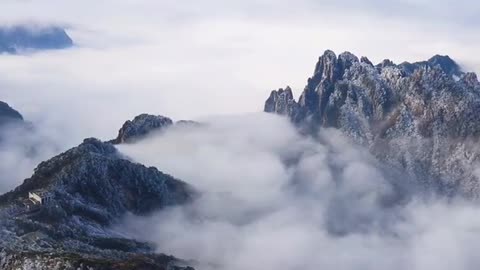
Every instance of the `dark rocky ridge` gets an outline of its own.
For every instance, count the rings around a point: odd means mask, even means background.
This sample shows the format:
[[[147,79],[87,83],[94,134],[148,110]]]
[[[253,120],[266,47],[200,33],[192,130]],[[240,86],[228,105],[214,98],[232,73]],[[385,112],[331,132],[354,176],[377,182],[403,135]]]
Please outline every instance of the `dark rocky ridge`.
[[[172,125],[173,121],[169,118],[162,116],[153,115],[145,114],[141,114],[137,116],[132,120],[129,120],[125,122],[119,131],[117,138],[111,141],[111,142],[115,144],[128,143],[134,142],[136,140],[140,139],[145,136],[149,133],[155,130],[159,130]]]
[[[155,168],[133,163],[119,154],[112,144],[93,139],[86,139],[82,144],[38,165],[33,175],[13,191],[0,196],[0,251],[0,264],[5,269],[15,269],[28,266],[33,261],[40,266],[32,269],[50,269],[49,262],[53,261],[68,269],[75,269],[82,262],[91,269],[171,269],[182,262],[172,257],[153,253],[153,246],[125,238],[108,229],[127,213],[140,215],[149,213],[156,209],[189,202],[195,193],[189,185],[159,171]],[[21,204],[27,200],[28,192],[41,189],[52,196],[52,202],[41,206],[39,209],[28,210]]]
[[[133,143],[145,137],[153,132],[158,132],[173,125],[178,126],[193,126],[201,124],[195,121],[187,120],[182,120],[174,122],[169,118],[164,116],[158,115],[144,114],[140,114],[132,120],[127,120],[120,129],[116,138],[110,141],[111,143],[116,144],[129,143]]]
[[[17,111],[8,105],[7,103],[0,101],[0,126],[1,126],[8,123],[17,122],[22,122],[23,118],[21,114]]]
[[[17,25],[15,26],[6,26],[0,27],[0,53],[16,54],[24,50],[40,50],[63,49],[73,46],[73,42],[64,29],[56,26],[47,26],[23,25]]]
[[[426,189],[437,190],[445,194],[462,194],[473,197],[480,197],[480,183],[475,168],[479,165],[480,150],[476,147],[480,134],[480,86],[476,74],[463,72],[457,63],[447,56],[436,55],[427,61],[397,64],[387,59],[375,66],[365,57],[359,59],[348,51],[337,56],[331,51],[326,51],[319,59],[313,73],[298,101],[295,101],[290,88],[273,91],[265,104],[265,112],[275,113],[287,116],[304,131],[315,133],[319,128],[332,127],[339,129],[354,141],[367,147],[379,160],[406,171],[407,177],[417,179]]]

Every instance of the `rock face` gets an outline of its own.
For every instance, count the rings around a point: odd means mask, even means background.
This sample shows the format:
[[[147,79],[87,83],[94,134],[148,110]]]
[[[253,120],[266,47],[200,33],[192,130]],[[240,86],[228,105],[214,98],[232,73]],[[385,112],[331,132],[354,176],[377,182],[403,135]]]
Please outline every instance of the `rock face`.
[[[67,48],[72,46],[73,42],[64,29],[54,26],[45,27],[22,25],[16,26],[0,27],[0,53],[6,53],[15,54],[25,50],[38,50],[61,49]]]
[[[339,129],[358,143],[368,147],[374,155],[392,166],[406,170],[407,176],[418,180],[427,189],[434,189],[447,194],[462,194],[479,198],[480,188],[478,170],[480,151],[477,146],[480,133],[480,84],[475,73],[463,73],[456,62],[447,56],[436,55],[427,61],[412,63],[405,62],[398,65],[387,59],[375,66],[365,57],[359,58],[348,52],[342,53],[337,57],[333,51],[326,51],[319,59],[314,71],[297,103],[289,88],[272,92],[265,104],[265,111],[285,115],[307,132],[316,132],[318,128],[331,127]]]
[[[270,96],[265,103],[264,111],[267,112],[274,113],[282,115],[297,115],[300,108],[296,102],[295,102],[291,88],[288,86],[284,89],[280,88],[279,90],[275,90],[271,92]]]
[[[35,170],[34,175],[14,190],[0,197],[0,251],[0,269],[7,269],[30,269],[27,265],[41,265],[32,269],[53,269],[48,262],[63,266],[58,269],[88,269],[123,269],[169,269],[180,262],[174,258],[163,255],[153,254],[153,248],[147,244],[125,238],[108,229],[127,213],[141,215],[165,207],[189,202],[194,194],[193,189],[185,183],[163,173],[152,167],[148,168],[131,162],[119,154],[112,144],[93,139],[86,139],[81,145],[40,164]],[[43,205],[27,206],[28,198],[30,191],[45,198]]]
[[[17,111],[10,107],[7,103],[0,101],[0,126],[1,126],[8,123],[15,122],[19,122],[23,121],[23,118],[21,114]]]
[[[125,122],[119,131],[116,139],[112,140],[112,143],[116,144],[127,143],[133,142],[145,136],[149,133],[153,131],[161,129],[172,125],[173,121],[169,118],[163,116],[159,116],[146,114],[137,115],[133,120],[129,120]]]

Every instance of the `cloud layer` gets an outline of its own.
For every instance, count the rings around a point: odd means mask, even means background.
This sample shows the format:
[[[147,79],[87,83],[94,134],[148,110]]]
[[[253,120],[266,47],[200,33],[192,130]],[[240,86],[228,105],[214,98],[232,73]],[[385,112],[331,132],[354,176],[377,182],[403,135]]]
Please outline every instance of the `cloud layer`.
[[[50,158],[58,153],[62,149],[68,147],[66,139],[62,139],[56,132],[49,130],[45,127],[36,128],[27,123],[25,124],[13,124],[0,127],[0,194],[11,190],[21,183],[25,179],[31,176],[34,168],[41,162]]]
[[[399,174],[386,170],[364,150],[353,145],[336,130],[323,130],[317,139],[300,136],[285,118],[265,114],[252,114],[241,116],[222,117],[207,120],[205,125],[197,127],[175,127],[133,145],[123,145],[118,148],[136,161],[155,166],[192,184],[204,194],[192,205],[165,210],[148,217],[129,216],[117,230],[131,237],[155,243],[158,247],[158,251],[197,261],[202,269],[357,269],[474,269],[480,261],[471,251],[478,247],[479,209],[477,205],[459,201],[451,202],[419,196],[409,189],[413,184]]]

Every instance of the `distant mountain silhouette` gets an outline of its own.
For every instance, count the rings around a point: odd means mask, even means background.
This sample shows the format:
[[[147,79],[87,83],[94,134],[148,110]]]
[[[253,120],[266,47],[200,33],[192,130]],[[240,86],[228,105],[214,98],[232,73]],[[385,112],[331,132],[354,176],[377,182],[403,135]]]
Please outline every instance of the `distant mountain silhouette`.
[[[0,27],[0,53],[16,54],[26,50],[41,50],[64,49],[72,46],[73,42],[64,29],[56,26],[41,27],[37,26],[21,25]]]

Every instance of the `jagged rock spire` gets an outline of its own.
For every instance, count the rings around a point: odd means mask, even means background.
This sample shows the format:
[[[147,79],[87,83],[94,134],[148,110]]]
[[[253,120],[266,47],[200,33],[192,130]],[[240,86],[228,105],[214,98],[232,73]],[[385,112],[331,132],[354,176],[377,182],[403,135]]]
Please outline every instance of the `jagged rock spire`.
[[[296,105],[291,88],[288,86],[284,89],[280,88],[279,90],[273,90],[270,95],[270,96],[265,103],[264,111],[278,114],[283,115],[289,115]]]
[[[449,194],[457,192],[480,197],[480,180],[475,176],[473,160],[480,159],[480,151],[470,145],[469,141],[476,141],[480,133],[480,84],[475,73],[464,73],[458,64],[448,56],[436,55],[426,61],[412,63],[406,62],[398,65],[387,59],[375,66],[364,56],[360,60],[354,55],[347,52],[341,54],[337,57],[333,51],[327,50],[316,63],[313,76],[307,80],[307,85],[296,103],[290,91],[273,91],[266,102],[264,111],[286,115],[295,123],[303,127],[308,126],[310,131],[325,127],[338,128],[358,143],[366,146],[380,159],[398,167],[403,167],[409,176],[416,178],[427,186]],[[462,157],[469,157],[467,163]]]

